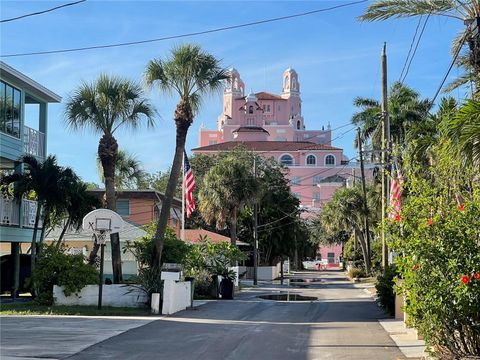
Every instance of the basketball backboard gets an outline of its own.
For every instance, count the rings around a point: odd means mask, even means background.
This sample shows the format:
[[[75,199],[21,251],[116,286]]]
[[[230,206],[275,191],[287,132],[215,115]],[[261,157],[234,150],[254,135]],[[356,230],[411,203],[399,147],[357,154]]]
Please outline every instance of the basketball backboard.
[[[108,209],[96,209],[87,214],[83,219],[82,226],[84,230],[93,232],[94,233],[104,232],[111,233],[117,233],[122,230],[124,222],[120,215],[113,211]]]

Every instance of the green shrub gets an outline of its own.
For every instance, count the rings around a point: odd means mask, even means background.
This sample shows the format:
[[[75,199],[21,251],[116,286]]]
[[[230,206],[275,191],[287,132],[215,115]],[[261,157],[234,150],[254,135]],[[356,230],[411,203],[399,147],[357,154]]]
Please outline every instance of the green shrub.
[[[348,275],[351,279],[357,278],[360,278],[365,277],[365,272],[364,270],[360,268],[353,267],[349,270]]]
[[[402,205],[401,220],[388,225],[390,236],[393,240],[392,247],[396,252],[405,255],[395,258],[403,277],[403,282],[397,290],[406,297],[406,311],[414,326],[424,335],[426,343],[448,358],[462,358],[466,356],[480,355],[480,262],[479,236],[480,200],[480,189],[476,189],[469,194],[465,194],[461,206],[452,194],[451,183],[447,182],[434,188],[429,180],[416,179],[409,184],[409,197]]]
[[[99,275],[96,269],[92,266],[85,263],[83,255],[75,255],[67,254],[65,246],[61,246],[58,250],[55,243],[50,245],[43,245],[42,250],[37,259],[36,265],[32,275],[33,285],[38,295],[36,301],[41,304],[50,305],[54,303],[53,294],[53,285],[63,286],[65,297],[78,292],[87,285],[92,284],[98,284]]]
[[[389,265],[385,270],[385,272],[377,276],[377,281],[375,286],[377,291],[377,295],[382,306],[389,314],[394,315],[395,311],[395,294],[394,292],[395,278],[397,275],[397,270],[395,265]]]

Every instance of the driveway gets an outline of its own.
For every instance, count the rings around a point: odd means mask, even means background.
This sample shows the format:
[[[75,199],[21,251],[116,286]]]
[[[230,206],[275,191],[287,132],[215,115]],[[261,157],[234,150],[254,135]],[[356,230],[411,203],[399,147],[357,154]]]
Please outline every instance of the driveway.
[[[386,317],[366,292],[352,286],[340,272],[325,271],[320,273],[304,273],[296,276],[311,282],[300,282],[307,287],[268,285],[245,291],[234,301],[212,301],[196,309],[182,312],[177,315],[144,324],[132,324],[127,320],[118,320],[127,323],[133,327],[115,334],[68,357],[74,351],[67,351],[68,345],[62,345],[62,351],[52,351],[58,345],[48,328],[40,329],[42,319],[25,319],[29,324],[16,332],[17,339],[8,347],[7,356],[12,356],[17,343],[19,351],[14,352],[21,357],[28,350],[31,357],[31,347],[26,348],[24,344],[31,340],[29,326],[37,326],[38,330],[32,341],[40,348],[44,347],[42,338],[47,338],[52,358],[87,359],[279,359],[364,359],[375,360],[396,359],[401,353],[377,320]],[[298,293],[319,298],[312,302],[282,302],[258,299],[258,295],[280,293]],[[67,323],[68,328],[62,337],[57,330],[56,337],[59,343],[68,344],[75,324]],[[2,322],[2,360],[3,354],[4,318]],[[58,319],[57,329],[65,327],[65,323]],[[101,320],[106,323],[113,320]]]

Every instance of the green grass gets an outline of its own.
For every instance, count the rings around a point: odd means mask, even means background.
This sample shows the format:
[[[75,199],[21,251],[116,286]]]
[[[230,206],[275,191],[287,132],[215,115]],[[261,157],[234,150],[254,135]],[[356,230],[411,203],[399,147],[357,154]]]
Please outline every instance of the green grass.
[[[0,315],[73,315],[96,316],[147,316],[151,314],[148,308],[133,308],[109,307],[105,306],[100,310],[95,306],[53,306],[39,305],[33,302],[21,302],[17,303],[6,303],[0,304]]]

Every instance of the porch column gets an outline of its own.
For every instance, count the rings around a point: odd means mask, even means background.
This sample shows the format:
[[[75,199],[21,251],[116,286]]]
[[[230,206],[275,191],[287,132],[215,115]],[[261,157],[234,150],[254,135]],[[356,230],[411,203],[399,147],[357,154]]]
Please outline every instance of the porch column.
[[[20,243],[16,242],[12,242],[11,245],[11,249],[12,273],[12,283],[11,296],[14,300],[18,295],[19,290],[20,270],[20,253],[19,249],[20,247]]]
[[[40,103],[39,106],[39,131],[44,134],[43,137],[43,144],[39,145],[43,147],[42,149],[43,153],[43,157],[47,158],[47,132],[48,120],[47,122],[48,114],[48,104],[46,103]]]

